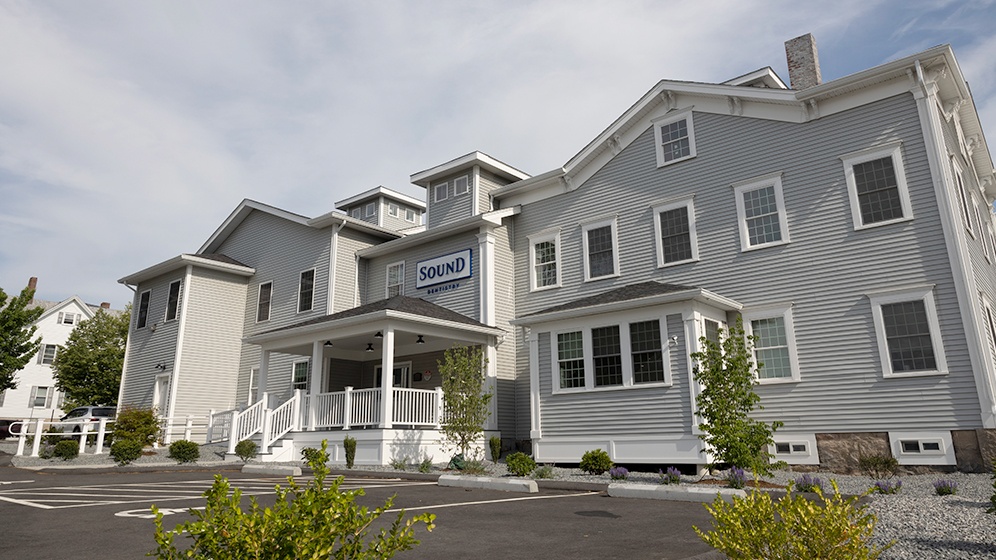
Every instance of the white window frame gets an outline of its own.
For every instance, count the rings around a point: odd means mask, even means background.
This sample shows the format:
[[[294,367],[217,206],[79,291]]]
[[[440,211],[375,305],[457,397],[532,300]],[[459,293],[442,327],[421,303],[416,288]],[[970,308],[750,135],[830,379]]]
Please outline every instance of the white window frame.
[[[553,394],[614,391],[666,387],[672,386],[671,357],[667,334],[666,313],[662,312],[645,313],[624,314],[608,317],[596,323],[589,317],[556,324],[552,330],[542,330],[550,333],[551,385]],[[631,340],[630,324],[657,321],[660,334],[661,349],[665,380],[639,383],[634,382],[633,363],[633,348]],[[595,386],[594,351],[592,332],[595,328],[618,327],[619,331],[622,372],[622,384]],[[560,388],[558,334],[581,332],[584,367],[584,385],[580,387]]]
[[[921,432],[888,432],[891,448],[900,465],[956,465],[953,442],[950,431],[923,431]],[[903,442],[916,442],[918,451],[905,451]],[[924,449],[924,443],[937,445],[938,449]]]
[[[255,321],[257,323],[266,322],[270,320],[272,316],[273,300],[273,281],[261,282],[258,287]],[[267,285],[270,285],[269,292],[269,298],[267,302],[267,315],[265,319],[260,319],[260,305],[262,302],[261,298],[262,288]]]
[[[659,118],[652,120],[655,137],[655,147],[657,162],[657,167],[660,168],[696,157],[696,147],[694,129],[691,108],[673,114],[669,114]],[[665,162],[661,127],[686,119],[686,124],[688,133],[689,149],[689,155],[674,159]]]
[[[689,197],[669,202],[662,203],[652,207],[656,241],[658,268],[674,266],[698,261],[699,257],[697,245],[696,220],[693,197]],[[691,249],[691,258],[678,261],[669,262],[665,262],[664,257],[664,249],[662,237],[662,231],[660,219],[660,214],[664,212],[680,208],[687,207],[688,216],[689,234]]]
[[[561,248],[560,229],[544,231],[528,236],[530,250],[529,251],[529,263],[530,291],[539,291],[560,288],[562,283],[563,270],[561,264]],[[555,258],[554,263],[557,273],[557,283],[547,286],[540,286],[538,280],[538,268],[536,264],[536,245],[545,242],[552,242],[555,247]]]
[[[297,313],[308,313],[314,310],[315,296],[317,289],[317,273],[315,268],[311,268],[300,272],[297,290],[296,307]],[[303,277],[308,272],[312,272],[312,279],[311,300],[307,309],[302,309],[302,289],[301,291]]]
[[[399,217],[399,207],[396,203],[390,202],[388,204],[388,215],[391,217]]]
[[[367,218],[376,216],[376,202],[370,202],[365,205],[365,216]]]
[[[619,250],[617,218],[614,216],[610,218],[602,218],[595,221],[586,222],[581,224],[583,248],[584,280],[586,282],[618,277],[620,277]],[[588,234],[590,230],[598,229],[606,226],[610,227],[613,249],[613,272],[609,274],[594,277],[590,276],[590,260]]]
[[[987,343],[990,354],[990,361],[996,366],[996,318],[989,300],[985,295],[980,293],[980,298],[982,303],[984,315],[983,320],[986,324],[986,330],[988,334],[988,338]]]
[[[405,261],[400,261],[398,262],[388,264],[385,270],[385,299],[393,297],[390,293],[393,286],[398,286],[398,295],[404,295],[405,277]],[[396,268],[400,267],[399,282],[398,284],[391,284],[390,281],[392,269]]]
[[[783,195],[781,176],[781,172],[771,174],[732,184],[735,194],[738,217],[738,227],[740,234],[742,252],[757,250],[790,243],[790,238],[786,210]],[[781,240],[751,245],[749,235],[744,198],[744,194],[767,187],[773,187],[776,201]]]
[[[815,433],[785,433],[773,435],[773,444],[768,446],[769,453],[773,455],[776,460],[781,460],[794,465],[820,465],[819,452]],[[778,445],[789,445],[788,453],[779,452]],[[805,446],[805,450],[797,450],[798,446]]]
[[[356,207],[352,209],[350,214],[352,218],[359,219],[361,219],[362,215],[362,208],[360,207]]]
[[[413,209],[405,208],[405,220],[411,223],[416,223],[416,213]]]
[[[987,255],[991,254],[993,258],[996,258],[996,233],[993,228],[991,223],[987,221],[986,226],[988,235],[989,247],[987,250]]]
[[[948,374],[947,366],[933,291],[933,284],[877,292],[866,294],[870,301],[878,349],[884,378],[903,378],[944,375]],[[911,372],[894,372],[891,362],[881,306],[887,304],[915,301],[923,301],[928,320],[928,326],[937,369]]]
[[[759,384],[775,384],[799,382],[801,379],[798,358],[797,345],[794,333],[794,323],[792,309],[792,304],[777,305],[761,307],[746,310],[742,312],[742,317],[745,334],[749,336],[753,336],[753,328],[752,321],[756,320],[776,318],[781,317],[784,324],[790,367],[791,377],[773,378],[760,378],[760,369],[757,370],[757,377]],[[758,362],[757,350],[752,343],[752,350],[755,367]]]
[[[855,230],[860,230],[913,220],[913,214],[901,150],[902,142],[894,142],[886,145],[862,150],[840,156],[844,168],[845,180],[848,190],[853,226]],[[865,224],[862,222],[861,212],[853,166],[882,158],[891,157],[895,174],[903,217]]]
[[[973,192],[970,196],[976,222],[979,226],[979,240],[983,246],[983,250],[986,260],[990,262],[989,247],[989,241],[986,235],[987,231],[985,227],[985,223],[982,219],[980,208],[977,197]]]
[[[963,168],[956,158],[951,159],[954,172],[955,186],[960,203],[962,216],[964,223],[966,229],[973,238],[976,238],[968,203],[969,193],[965,188]]]
[[[437,184],[433,186],[433,196],[434,202],[440,202],[448,199],[448,182],[442,182],[444,183]]]
[[[166,309],[164,315],[164,322],[176,321],[179,316],[180,307],[182,295],[182,280],[175,280],[169,284],[167,295]],[[175,302],[171,302],[172,294],[173,296],[174,286],[176,287],[176,298]]]
[[[304,363],[306,370],[306,372],[304,384],[303,391],[308,392],[312,373],[309,360],[297,360],[292,363],[291,380],[291,391],[295,390],[299,388],[296,379],[296,372],[299,365]]]
[[[39,353],[38,364],[43,365],[51,366],[54,361],[59,349],[58,344],[48,344],[42,343],[39,349]],[[51,357],[46,357],[50,348],[51,350]]]
[[[77,323],[77,318],[81,314],[64,312],[59,312],[57,322],[61,325],[73,325]]]
[[[140,293],[138,299],[138,309],[136,312],[136,329],[145,329],[148,325],[148,317],[151,306],[151,295],[152,289],[146,290]],[[145,300],[144,305],[144,318],[142,312],[143,304],[143,300]],[[148,295],[147,299],[144,297]]]
[[[454,187],[454,196],[459,196],[467,194],[470,192],[470,183],[469,176],[456,177],[458,178],[453,179]],[[461,182],[463,186],[461,188]]]
[[[29,395],[30,401],[30,406],[27,408],[36,409],[48,409],[52,407],[52,403],[54,396],[54,386],[33,386]],[[44,390],[45,394],[44,399],[44,403],[41,407],[36,405],[39,390]]]

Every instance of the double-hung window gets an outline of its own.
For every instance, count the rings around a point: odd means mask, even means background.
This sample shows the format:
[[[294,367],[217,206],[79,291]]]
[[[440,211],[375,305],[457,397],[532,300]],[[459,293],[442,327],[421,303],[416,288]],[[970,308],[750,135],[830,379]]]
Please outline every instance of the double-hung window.
[[[38,363],[42,365],[51,365],[54,361],[58,348],[58,346],[54,344],[42,344],[39,353],[39,358]]]
[[[658,268],[698,260],[695,215],[692,198],[666,203],[654,207]]]
[[[559,385],[560,389],[581,388],[585,387],[585,368],[583,336],[582,330],[557,334],[557,357]]]
[[[664,363],[661,343],[660,320],[652,320],[629,324],[633,377],[634,384],[647,383],[661,383],[666,382]]]
[[[51,406],[54,395],[54,387],[35,386],[32,389],[29,401],[29,408],[50,408]]]
[[[623,381],[621,344],[620,339],[620,328],[616,325],[592,329],[592,350],[594,374],[594,383],[596,387],[613,386],[622,385]]]
[[[454,179],[454,195],[457,196],[469,193],[469,181],[467,176],[457,177],[459,178]]]
[[[913,217],[901,152],[901,144],[898,142],[841,156],[850,202],[853,225],[855,229],[861,229],[909,220]]]
[[[799,381],[799,370],[791,305],[744,311],[743,317],[746,334],[755,336],[753,347],[758,379],[762,383],[782,381]]]
[[[438,184],[433,187],[434,198],[434,202],[439,202],[448,199],[448,183],[444,182],[445,183]]]
[[[270,317],[272,294],[272,282],[266,282],[259,285],[256,321],[259,322],[268,321]]]
[[[386,273],[386,298],[390,298],[399,295],[403,295],[404,291],[404,261],[388,265]]]
[[[181,280],[173,281],[169,286],[169,290],[168,294],[165,321],[171,321],[177,318],[181,285]]]
[[[293,367],[293,373],[292,388],[295,389],[308,390],[309,372],[309,361],[301,361],[299,362],[294,362]]]
[[[688,110],[676,115],[668,115],[654,121],[654,127],[657,161],[657,167],[661,167],[692,158],[696,155],[694,132],[692,121],[692,112]]]
[[[585,268],[585,281],[614,276],[618,276],[619,272],[618,253],[618,242],[616,230],[616,219],[607,219],[582,225]]]
[[[376,214],[376,203],[372,202],[366,204],[365,209],[365,217],[374,217]]]
[[[388,215],[392,217],[399,217],[399,206],[394,203],[388,203]]]
[[[671,384],[670,375],[666,360],[665,348],[662,344],[662,320],[658,317],[649,317],[633,322],[622,320],[618,323],[556,332],[552,341],[554,392],[569,392],[629,388],[654,384]]]
[[[947,369],[943,346],[941,342],[938,318],[931,286],[920,286],[907,289],[893,290],[869,294],[884,377],[947,374]]]
[[[66,325],[73,325],[80,319],[80,314],[64,312],[60,312],[58,315],[58,323]]]
[[[405,209],[405,220],[412,223],[415,223],[416,219],[416,215],[414,210],[410,209]]]
[[[356,219],[360,219],[361,217],[362,210],[360,207],[356,207],[351,210],[350,216]]]
[[[139,302],[136,325],[137,329],[145,328],[147,325],[151,294],[151,290],[147,290],[142,292],[139,298]]]
[[[298,297],[298,312],[304,312],[311,311],[313,307],[315,274],[315,269],[303,271],[300,275],[300,279]]]
[[[974,238],[974,232],[973,225],[969,208],[969,195],[965,188],[962,168],[958,162],[953,159],[954,172],[957,192],[959,199],[966,228]]]
[[[560,267],[560,256],[559,252],[560,242],[559,229],[529,236],[531,269],[530,276],[530,286],[532,290],[539,290],[557,287],[561,286],[559,273]]]
[[[751,250],[788,243],[789,239],[787,219],[782,191],[781,175],[777,173],[733,185],[735,192],[742,251]]]

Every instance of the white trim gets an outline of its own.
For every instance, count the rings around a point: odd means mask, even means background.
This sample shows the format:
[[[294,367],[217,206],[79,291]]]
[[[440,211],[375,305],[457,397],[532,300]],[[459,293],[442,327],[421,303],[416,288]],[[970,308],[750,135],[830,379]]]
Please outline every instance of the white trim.
[[[377,215],[376,209],[377,203],[375,202],[369,202],[363,207],[365,208],[364,213],[364,217],[368,218],[373,217]]]
[[[774,173],[731,184],[734,189],[738,219],[738,228],[740,233],[741,251],[744,252],[787,244],[790,240],[786,209],[783,197],[781,177],[781,172]],[[746,220],[746,212],[743,194],[768,187],[773,187],[776,203],[780,233],[780,240],[751,245]]]
[[[800,381],[800,370],[796,340],[794,334],[794,323],[791,303],[780,305],[752,308],[742,312],[742,316],[745,333],[750,336],[754,334],[752,321],[782,317],[785,331],[786,341],[790,364],[790,377],[784,377],[764,378],[760,377],[760,368],[757,369],[758,383],[763,384],[774,384],[796,382]],[[755,366],[759,361],[757,355],[757,348],[753,348],[753,355]]]
[[[433,202],[441,202],[447,199],[449,190],[448,186],[448,182],[442,182],[432,186],[433,192]],[[442,188],[442,196],[440,196],[440,188]]]
[[[177,396],[179,388],[179,381],[182,361],[185,343],[185,334],[189,305],[189,299],[190,289],[182,290],[181,306],[177,331],[176,343],[172,373],[170,381],[168,409],[164,415],[168,418],[173,417],[175,412]],[[188,264],[186,268],[183,284],[190,287],[193,269],[193,265]]]
[[[307,391],[310,384],[312,374],[311,359],[305,359],[303,360],[294,360],[292,364],[290,380],[290,388],[291,392],[298,388],[294,386],[297,384],[296,377],[297,366],[302,363],[306,365],[307,369],[306,371],[303,390]]]
[[[398,218],[399,214],[400,207],[397,203],[389,201],[387,204],[388,208],[388,216]]]
[[[581,223],[582,233],[584,276],[584,282],[616,277],[620,276],[618,232],[617,225],[617,217],[595,221]],[[595,277],[590,276],[590,260],[588,234],[589,231],[609,226],[612,240],[613,262],[613,270],[611,273]]]
[[[272,316],[273,300],[273,281],[271,280],[266,282],[262,282],[258,285],[257,294],[257,298],[255,318],[255,323],[268,322]],[[260,306],[262,286],[270,284],[270,291],[266,319],[260,319],[259,306]]]
[[[794,433],[776,432],[773,436],[773,445],[768,445],[768,450],[774,457],[775,461],[784,461],[789,464],[796,465],[820,465],[819,452],[815,433]],[[789,446],[789,452],[778,452],[778,444]],[[805,449],[800,449],[803,445]]]
[[[562,272],[561,258],[562,248],[560,234],[560,227],[554,229],[542,231],[532,235],[527,236],[529,243],[529,273],[530,291],[540,291],[558,288],[562,285]],[[556,268],[556,283],[545,286],[539,286],[537,276],[538,266],[536,262],[536,245],[545,242],[553,242],[555,250],[555,258],[553,263]]]
[[[463,175],[453,179],[454,186],[454,197],[456,197],[468,194],[471,192],[469,176]],[[464,188],[463,192],[460,192],[459,185],[462,179],[464,183]]]
[[[687,197],[682,199],[660,204],[653,207],[653,213],[658,269],[698,261],[699,257],[697,243],[696,220],[693,197]],[[687,208],[690,246],[691,250],[691,258],[682,260],[669,262],[664,261],[664,250],[660,217],[661,213],[683,207]]]
[[[891,449],[894,457],[898,459],[900,465],[957,465],[950,431],[937,431],[893,432],[889,431],[889,436]],[[904,442],[916,442],[917,451],[905,450]]]
[[[934,298],[932,286],[915,286],[886,291],[881,291],[867,294],[870,301],[878,349],[884,378],[902,378],[933,375],[948,375],[947,367]],[[921,370],[909,372],[893,372],[885,329],[881,306],[887,304],[916,301],[923,301],[928,320],[928,327],[935,359],[936,368],[931,370]]]
[[[956,157],[952,156],[950,158],[954,172],[954,183],[961,207],[962,217],[964,221],[964,226],[973,239],[976,236],[970,213],[968,199],[970,195],[964,184],[964,175],[963,168]]]
[[[176,321],[179,316],[179,311],[180,299],[182,296],[183,288],[183,284],[181,280],[174,280],[169,283],[166,302],[166,307],[164,311],[163,323],[167,322]],[[174,285],[176,285],[177,294],[176,307],[174,310],[174,315],[171,319],[169,316],[170,312],[170,297],[172,293]]]
[[[358,206],[357,206],[350,211],[350,216],[355,219],[361,219],[362,217],[362,208]]]
[[[297,314],[304,313],[308,313],[314,310],[315,300],[315,294],[317,287],[317,273],[316,268],[313,268],[304,270],[299,273],[299,278],[297,288],[297,296],[295,300],[295,309]],[[308,272],[312,272],[312,291],[311,302],[309,308],[304,310],[301,309],[301,288],[303,277],[303,275]]]
[[[677,113],[669,113],[663,117],[652,120],[655,138],[655,149],[658,168],[670,165],[696,157],[696,149],[692,113],[691,108],[686,108]],[[689,154],[671,160],[665,161],[665,154],[663,148],[663,139],[661,129],[660,128],[685,119],[687,130],[687,137],[689,145]]]
[[[152,290],[151,288],[138,293],[138,308],[135,314],[136,320],[135,319],[136,330],[148,328],[148,320],[151,307],[151,296]],[[145,324],[139,325],[139,323],[142,319],[141,315],[142,301],[143,297],[146,293],[149,295],[145,311]]]
[[[404,295],[405,291],[404,289],[405,285],[405,261],[401,260],[387,265],[385,269],[385,299],[392,297],[390,290],[392,286],[398,286],[399,290],[397,295]],[[392,285],[390,282],[391,273],[391,269],[400,266],[401,273],[399,278],[400,282],[397,284]]]
[[[855,230],[859,230],[913,220],[913,215],[903,162],[901,142],[893,142],[888,144],[865,149],[840,156],[844,169],[845,180],[847,185],[852,217],[852,223]],[[856,165],[888,157],[892,159],[903,217],[865,224],[862,218],[853,167]]]

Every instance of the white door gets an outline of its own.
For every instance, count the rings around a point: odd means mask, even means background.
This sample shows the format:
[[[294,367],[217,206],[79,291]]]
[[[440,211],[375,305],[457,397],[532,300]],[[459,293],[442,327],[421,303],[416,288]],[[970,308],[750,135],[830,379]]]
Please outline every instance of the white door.
[[[153,399],[153,406],[160,416],[166,416],[168,411],[170,380],[170,374],[156,376]]]
[[[396,365],[393,370],[393,386],[395,387],[410,388],[412,383],[411,376],[411,371],[410,363]],[[382,371],[382,366],[375,366],[375,387],[381,387]]]

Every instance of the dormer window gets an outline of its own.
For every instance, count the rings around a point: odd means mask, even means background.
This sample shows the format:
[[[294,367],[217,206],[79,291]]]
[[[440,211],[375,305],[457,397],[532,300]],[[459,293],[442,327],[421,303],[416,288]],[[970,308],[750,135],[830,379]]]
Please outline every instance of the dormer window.
[[[434,201],[439,202],[447,199],[448,195],[448,183],[442,183],[434,186]]]
[[[365,216],[369,218],[370,217],[374,217],[376,214],[376,204],[373,202],[369,202],[371,203],[366,204],[365,211]]]
[[[398,217],[399,215],[399,209],[398,205],[393,203],[389,203],[388,206],[388,215],[392,217]]]
[[[458,196],[469,193],[469,184],[468,177],[465,176],[454,179],[454,192],[455,196]]]
[[[358,219],[362,218],[361,217],[361,213],[362,209],[359,207],[357,207],[352,209],[350,214],[352,218]]]

